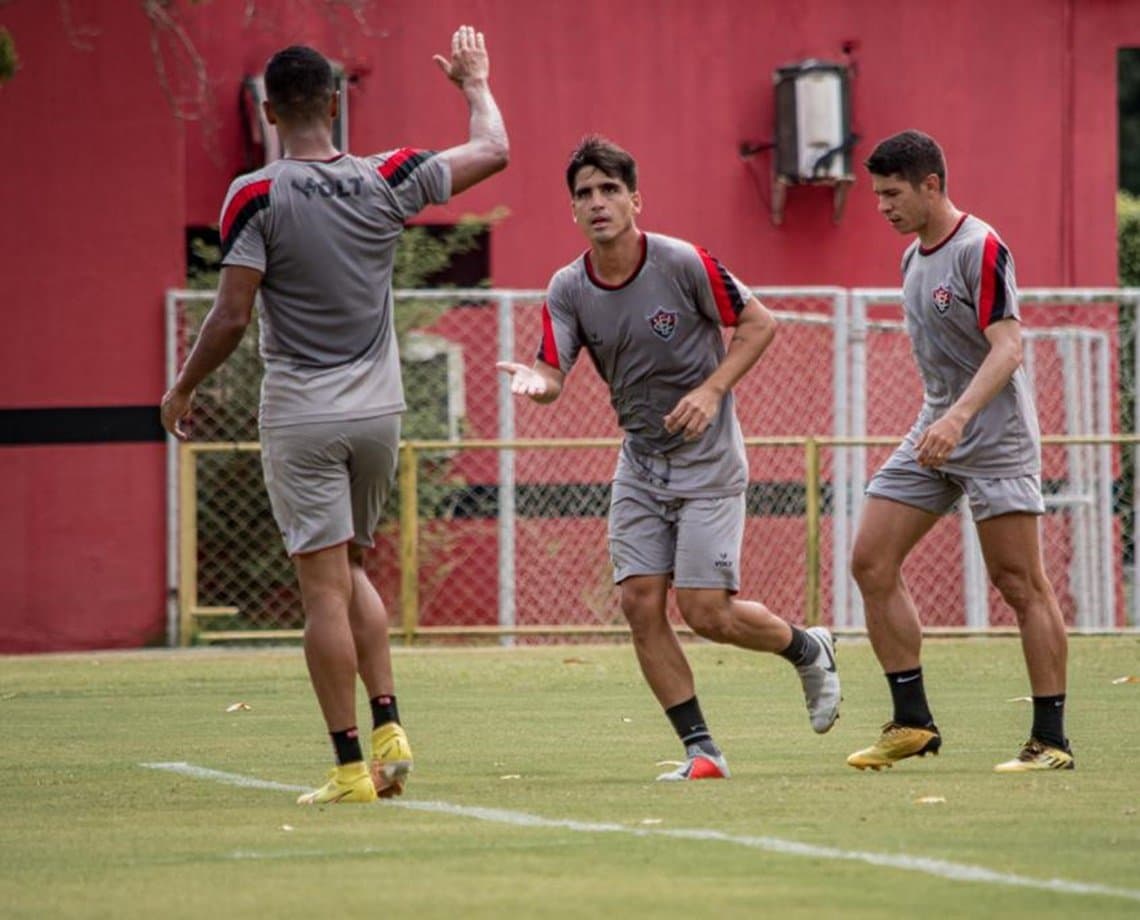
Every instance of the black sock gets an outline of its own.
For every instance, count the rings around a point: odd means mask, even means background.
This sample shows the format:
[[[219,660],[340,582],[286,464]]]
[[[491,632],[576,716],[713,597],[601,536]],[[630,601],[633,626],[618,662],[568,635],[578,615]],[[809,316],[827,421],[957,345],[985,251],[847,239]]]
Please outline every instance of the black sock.
[[[694,696],[688,700],[665,710],[666,714],[687,751],[690,747],[695,746],[712,755],[719,755],[720,751],[711,737],[696,697]]]
[[[1031,733],[1032,737],[1049,746],[1065,750],[1067,745],[1063,727],[1065,694],[1049,696],[1033,696],[1033,721]]]
[[[933,724],[933,719],[929,709],[925,694],[921,667],[910,670],[885,674],[888,681],[894,708],[893,721],[904,726],[927,727]]]
[[[791,624],[792,637],[788,646],[779,654],[796,666],[803,665],[815,660],[819,653],[819,643],[803,630]]]
[[[338,765],[342,765],[355,762],[362,761],[363,757],[357,728],[355,726],[347,729],[330,733],[336,755],[336,761]]]
[[[390,722],[400,723],[395,695],[380,695],[370,700],[373,725],[374,729]]]

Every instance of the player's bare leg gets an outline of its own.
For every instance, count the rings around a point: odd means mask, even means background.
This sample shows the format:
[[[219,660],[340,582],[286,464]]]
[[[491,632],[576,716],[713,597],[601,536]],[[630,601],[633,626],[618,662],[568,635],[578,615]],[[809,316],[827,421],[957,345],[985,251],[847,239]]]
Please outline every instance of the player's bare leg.
[[[679,607],[686,622],[698,635],[709,640],[755,651],[776,653],[785,657],[795,665],[803,686],[806,705],[813,730],[821,734],[830,730],[838,717],[841,691],[834,655],[833,640],[829,631],[819,626],[804,630],[794,628],[759,602],[741,599],[724,589],[678,588],[676,592]]]
[[[620,584],[622,610],[629,624],[635,652],[643,674],[652,692],[663,708],[667,709],[694,696],[695,691],[693,674],[676,634],[666,616],[668,575],[651,575],[647,576],[631,576]]]
[[[884,670],[889,673],[920,667],[922,635],[917,609],[902,577],[901,568],[906,556],[938,520],[938,516],[909,505],[878,497],[869,497],[865,504],[853,550],[851,570],[862,596],[868,633],[875,654]]]
[[[1043,566],[1037,515],[1014,513],[999,516],[977,523],[978,534],[990,578],[1016,615],[1033,698],[1034,711],[1030,737],[1017,757],[996,766],[996,771],[1008,773],[1036,770],[1073,769],[1074,761],[1064,730],[1064,709],[1066,689],[1067,637],[1064,621],[1054,592]]]
[[[677,588],[676,593],[679,608],[686,623],[700,636],[714,642],[729,644],[756,651],[779,652],[787,647],[792,638],[791,626],[760,603],[736,598],[724,589],[693,589]]]
[[[304,650],[312,684],[330,733],[356,726],[355,707],[355,681],[357,670],[357,656],[349,619],[349,604],[352,588],[346,545],[341,545],[294,557],[305,615]]]
[[[922,633],[918,612],[900,571],[906,556],[938,520],[937,515],[886,498],[868,497],[857,534],[850,568],[862,595],[868,633],[891,690],[894,712],[875,743],[848,756],[847,763],[857,768],[879,770],[907,757],[939,752],[941,737],[930,713],[923,684],[921,664]]]
[[[356,652],[349,620],[349,606],[352,588],[346,544],[294,556],[305,615],[304,651],[311,681],[335,749],[337,764],[325,785],[298,798],[299,804],[333,804],[345,802],[369,802],[377,798],[374,784],[364,763],[358,736],[355,711]]]
[[[696,696],[693,674],[677,636],[667,617],[666,609],[669,575],[630,576],[620,583],[622,609],[629,624],[636,654],[644,677],[684,746],[686,759],[673,769],[656,777],[661,781],[683,781],[699,779],[727,778],[729,774],[727,763],[708,730]]]
[[[413,756],[408,739],[397,714],[387,611],[379,594],[364,570],[362,548],[354,545],[349,548],[350,573],[352,588],[349,616],[356,651],[358,672],[365,686],[373,713],[373,725],[370,750],[370,770],[378,795],[383,798],[401,794],[413,766]]]
[[[1067,638],[1064,621],[1052,586],[1044,570],[1039,539],[1039,519],[1031,514],[1007,514],[980,522],[976,527],[990,578],[1016,615],[1033,695],[1038,696],[1061,694],[1066,690]]]
[[[354,545],[349,548],[350,573],[352,590],[349,608],[349,619],[356,651],[358,671],[370,699],[382,695],[391,695],[395,692],[389,636],[389,621],[385,605],[364,569],[362,548]]]

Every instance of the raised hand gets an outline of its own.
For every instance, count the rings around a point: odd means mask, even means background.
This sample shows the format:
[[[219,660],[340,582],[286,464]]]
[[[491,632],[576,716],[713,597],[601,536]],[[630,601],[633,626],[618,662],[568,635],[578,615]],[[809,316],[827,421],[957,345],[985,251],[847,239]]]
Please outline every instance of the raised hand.
[[[477,32],[472,26],[462,25],[452,35],[451,61],[441,55],[434,55],[433,59],[448,78],[458,86],[462,87],[470,81],[486,81],[489,76],[489,60],[486,50],[483,32]]]

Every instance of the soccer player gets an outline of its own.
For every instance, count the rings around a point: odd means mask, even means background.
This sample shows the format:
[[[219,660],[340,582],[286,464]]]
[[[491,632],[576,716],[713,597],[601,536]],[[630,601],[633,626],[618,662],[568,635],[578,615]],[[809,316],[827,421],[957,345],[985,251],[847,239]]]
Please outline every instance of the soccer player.
[[[265,365],[259,417],[263,470],[272,508],[298,576],[305,616],[304,650],[311,681],[334,746],[336,764],[326,785],[299,798],[301,804],[365,802],[402,793],[413,755],[398,715],[385,607],[362,567],[362,548],[369,547],[394,476],[404,400],[393,317],[391,284],[394,253],[404,222],[430,203],[440,203],[507,166],[508,137],[488,84],[489,64],[483,34],[463,25],[453,34],[450,59],[436,55],[435,62],[465,96],[470,112],[469,141],[441,152],[404,148],[364,158],[343,154],[332,146],[331,129],[339,104],[330,63],[314,49],[294,45],[275,54],[266,68],[267,116],[279,132],[284,158],[232,182],[221,213],[222,269],[217,297],[174,387],[163,398],[161,410],[164,427],[180,439],[196,387],[238,344],[250,320],[256,293],[261,292],[261,351]],[[370,765],[365,764],[356,724],[355,674],[365,684],[372,710]]]
[[[867,486],[868,498],[855,540],[851,570],[861,592],[872,646],[888,680],[894,714],[874,744],[847,757],[851,767],[878,769],[910,756],[938,753],[942,740],[926,700],[920,656],[921,628],[916,608],[900,572],[912,548],[964,493],[969,503],[990,578],[1016,614],[1033,697],[1033,719],[1030,735],[1017,757],[994,766],[1001,773],[1074,768],[1074,761],[1063,727],[1066,680],[1067,637],[1057,601],[1043,567],[1038,516],[1043,514],[1039,424],[1022,361],[1018,300],[1012,255],[997,233],[982,220],[958,210],[946,195],[946,164],[939,145],[923,132],[905,131],[880,142],[866,161],[880,212],[899,233],[917,235],[902,257],[903,299],[907,328],[924,387],[924,404],[909,434]]]
[[[710,733],[696,696],[693,673],[665,611],[671,581],[683,619],[701,637],[747,649],[780,653],[797,667],[814,731],[828,732],[839,714],[840,690],[831,634],[824,626],[802,630],[775,616],[762,604],[737,598],[748,472],[741,431],[734,408],[732,388],[760,357],[775,336],[776,321],[769,311],[708,252],[687,242],[637,229],[636,218],[642,208],[635,161],[627,152],[604,138],[590,135],[573,151],[565,174],[573,217],[589,242],[589,251],[553,276],[542,312],[543,334],[534,367],[506,362],[497,365],[511,376],[511,391],[545,404],[558,398],[565,378],[583,347],[610,390],[612,404],[625,434],[613,480],[609,519],[609,544],[621,600],[641,670],[685,748],[685,763],[657,779],[671,781],[729,777],[727,761]],[[734,327],[730,346],[725,350],[721,326]]]

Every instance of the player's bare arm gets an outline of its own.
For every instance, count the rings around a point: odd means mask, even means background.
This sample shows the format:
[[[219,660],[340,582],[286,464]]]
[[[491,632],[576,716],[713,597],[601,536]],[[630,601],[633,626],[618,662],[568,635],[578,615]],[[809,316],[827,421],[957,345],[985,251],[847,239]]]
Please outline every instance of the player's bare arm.
[[[218,291],[214,304],[206,317],[189,356],[174,385],[163,397],[160,410],[162,423],[166,431],[183,441],[188,437],[180,422],[189,415],[195,389],[210,373],[223,363],[238,346],[251,320],[256,295],[263,276],[259,270],[238,266],[224,266],[221,272]]]
[[[564,373],[540,360],[531,367],[520,363],[510,362],[497,362],[496,367],[510,376],[511,393],[527,396],[537,403],[546,404],[556,400],[561,392]]]
[[[715,417],[723,397],[756,363],[775,337],[777,324],[776,317],[754,297],[750,297],[739,315],[725,358],[705,382],[684,396],[664,419],[665,429],[671,433],[683,430],[686,440],[696,440],[708,429]]]
[[[452,177],[452,193],[457,194],[506,167],[509,159],[509,143],[503,119],[489,87],[489,61],[483,33],[465,24],[453,34],[450,60],[439,54],[433,58],[443,72],[464,94],[470,109],[469,140],[464,144],[445,150],[440,154],[449,164]]]
[[[923,432],[917,444],[917,460],[925,466],[936,467],[944,463],[959,442],[966,424],[1006,386],[1022,361],[1020,322],[1012,318],[995,322],[983,331],[990,345],[990,351],[961,395],[945,414]]]

